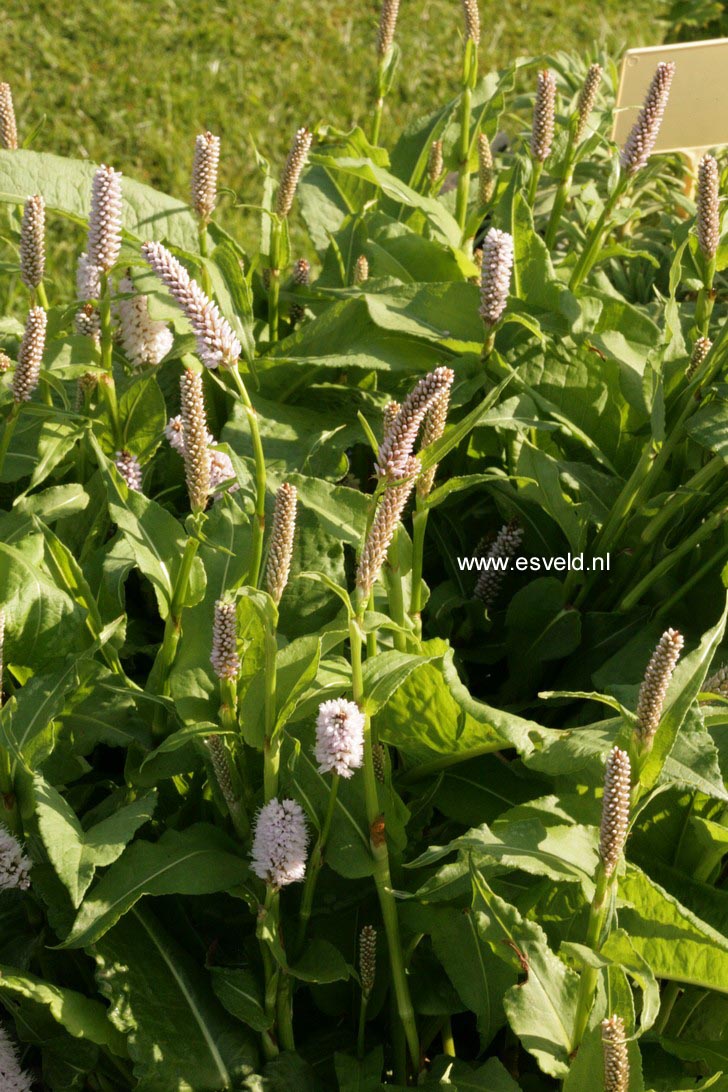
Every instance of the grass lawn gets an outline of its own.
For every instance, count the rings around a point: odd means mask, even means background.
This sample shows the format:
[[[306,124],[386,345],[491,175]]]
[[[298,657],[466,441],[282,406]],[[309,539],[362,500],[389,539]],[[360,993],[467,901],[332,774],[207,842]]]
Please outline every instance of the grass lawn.
[[[322,120],[344,127],[364,118],[368,109],[379,0],[229,0],[120,0],[104,5],[86,0],[12,0],[5,6],[0,41],[0,79],[12,83],[22,139],[46,114],[46,122],[33,147],[108,162],[130,175],[186,197],[194,135],[207,126],[223,138],[221,184],[236,190],[242,201],[256,202],[259,193],[250,140],[276,164],[283,159],[295,128]],[[593,43],[602,41],[612,47],[661,42],[665,31],[657,19],[664,9],[659,0],[580,0],[481,0],[482,24],[481,71],[496,67],[515,57],[565,48],[589,52]],[[460,0],[402,0],[398,32],[404,58],[390,100],[382,139],[410,117],[450,98],[456,86],[462,22]],[[226,226],[251,232],[254,221],[234,223],[240,213],[225,217]]]

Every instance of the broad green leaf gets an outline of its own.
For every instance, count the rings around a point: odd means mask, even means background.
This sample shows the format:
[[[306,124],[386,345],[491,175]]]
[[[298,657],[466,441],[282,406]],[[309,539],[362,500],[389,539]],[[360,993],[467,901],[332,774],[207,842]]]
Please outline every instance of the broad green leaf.
[[[427,663],[415,669],[392,696],[379,715],[378,725],[381,740],[395,746],[416,763],[425,763],[436,758],[444,766],[485,753],[511,747],[526,755],[542,748],[547,740],[558,738],[559,734],[512,714],[491,707],[473,698],[458,677],[452,661],[453,653],[444,642],[432,641],[425,644],[424,650],[442,657],[442,665]]]
[[[343,956],[335,946],[322,938],[315,938],[308,943],[302,956],[287,967],[293,977],[308,982],[324,984],[348,979],[351,973],[351,969],[347,964]]]
[[[138,841],[129,846],[84,899],[70,933],[60,947],[77,948],[86,947],[104,935],[143,895],[188,894],[205,894],[230,890],[244,883],[248,875],[248,866],[244,860],[230,851],[231,844],[222,833],[209,825],[196,824],[183,831],[168,830],[156,843]]]
[[[339,1092],[379,1092],[382,1086],[381,1081],[384,1063],[382,1046],[378,1046],[370,1052],[361,1060],[344,1053],[338,1052],[334,1055],[334,1060]]]
[[[522,957],[527,968],[525,981],[510,988],[504,996],[505,1011],[511,1026],[523,1045],[536,1059],[542,1070],[549,1075],[562,1078],[566,1075],[573,1046],[572,1040],[579,981],[579,976],[562,963],[549,947],[542,929],[535,923],[523,918],[515,908],[494,894],[479,873],[473,870],[473,911],[482,914],[483,937],[496,946],[504,941],[513,946],[511,954],[520,963]]]
[[[62,711],[67,695],[79,684],[79,656],[69,656],[56,670],[47,672],[30,679],[0,710],[0,744],[7,749],[11,757],[13,768],[20,764],[33,765],[34,747],[42,734]]]
[[[619,893],[623,904],[619,911],[619,925],[629,936],[633,948],[648,963],[656,977],[700,986],[728,994],[728,941],[722,934],[695,915],[634,865],[630,864],[619,882]]]
[[[365,711],[372,716],[380,710],[397,690],[417,668],[439,658],[438,652],[431,656],[404,653],[394,650],[387,650],[367,659],[363,666],[363,687]]]
[[[34,777],[34,792],[37,820],[41,836],[50,860],[59,878],[67,889],[74,907],[78,908],[86,891],[93,880],[96,868],[110,865],[121,855],[125,847],[140,827],[152,818],[156,801],[156,792],[151,792],[115,812],[85,832],[65,798],[38,774]]]
[[[272,1018],[267,1015],[263,1006],[263,998],[261,989],[255,976],[250,970],[224,967],[212,967],[210,970],[212,986],[218,999],[229,1013],[255,1031],[266,1031],[271,1027]]]
[[[176,941],[147,909],[134,909],[93,947],[100,991],[110,1001],[110,1016],[118,1030],[128,1035],[128,1046],[137,1079],[147,1092],[220,1092],[238,1087],[256,1065],[256,1050],[251,1036],[227,1013],[216,998],[200,960],[196,960],[185,946]]]
[[[171,602],[177,574],[187,538],[180,524],[169,512],[141,493],[128,489],[103,455],[96,443],[96,451],[107,487],[109,513],[120,529],[131,551],[135,563],[153,585],[161,618],[166,620]],[[195,557],[190,574],[190,590],[186,604],[191,607],[203,597],[205,586],[205,573],[200,557]]]
[[[12,205],[23,204],[28,194],[42,193],[48,209],[64,213],[80,223],[87,219],[90,205],[91,183],[96,167],[89,162],[23,149],[16,152],[0,151],[0,200]],[[162,240],[189,251],[198,250],[198,230],[197,221],[189,206],[148,186],[125,177],[122,182],[122,221],[125,231],[141,240]]]
[[[482,916],[467,910],[446,909],[437,913],[431,934],[434,951],[463,1002],[471,1012],[476,1014],[477,1024],[483,1046],[489,1044],[496,1033],[504,1024],[503,995],[517,980],[517,973],[494,954],[491,944],[481,937]]]
[[[665,763],[672,751],[681,726],[692,704],[696,700],[716,650],[722,640],[728,616],[728,596],[726,598],[722,613],[718,621],[704,634],[698,647],[681,660],[674,672],[653,746],[640,773],[640,783],[646,788],[651,788],[656,784]]]
[[[108,1049],[118,1056],[125,1057],[127,1053],[124,1035],[114,1027],[103,1004],[74,990],[60,987],[56,984],[44,981],[27,972],[4,965],[0,967],[0,996],[10,1002],[25,998],[45,1007],[56,1022],[75,1038],[84,1039]]]

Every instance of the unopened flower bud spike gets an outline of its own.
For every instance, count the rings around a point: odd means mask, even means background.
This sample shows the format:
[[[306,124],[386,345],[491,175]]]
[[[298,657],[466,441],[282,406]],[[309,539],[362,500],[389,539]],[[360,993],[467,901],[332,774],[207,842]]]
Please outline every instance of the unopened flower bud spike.
[[[648,663],[639,692],[636,713],[636,741],[641,754],[645,755],[651,750],[662,717],[667,690],[684,645],[684,637],[677,631],[670,628],[663,633]]]
[[[11,442],[22,406],[31,400],[39,384],[42,361],[45,348],[47,317],[43,307],[33,307],[28,313],[23,335],[19,349],[12,385],[12,401],[4,426],[0,431],[0,477],[3,470],[5,458]],[[49,388],[46,388],[47,394],[46,402],[50,397]]]
[[[630,1078],[630,1070],[625,1027],[623,1018],[615,1014],[601,1022],[601,1034],[604,1070],[604,1092],[629,1092]]]
[[[706,154],[700,161],[698,168],[696,207],[696,232],[702,259],[702,275],[703,283],[696,302],[695,321],[697,330],[703,338],[707,337],[715,296],[713,285],[716,268],[716,253],[720,239],[719,184],[719,171],[717,161],[712,155]]]
[[[377,931],[372,925],[366,925],[362,928],[359,938],[359,973],[361,988],[361,999],[357,1046],[357,1052],[360,1060],[364,1058],[365,1052],[366,1015],[369,1000],[374,988],[376,976]]]
[[[554,134],[555,120],[556,82],[554,75],[548,69],[540,70],[537,76],[537,86],[534,104],[530,145],[532,171],[528,199],[529,205],[533,207],[543,166],[550,153]]]
[[[30,291],[33,302],[37,301],[44,309],[48,310],[48,301],[43,282],[45,267],[45,203],[41,195],[37,194],[27,198],[24,206],[21,229],[20,252],[21,279]]]
[[[481,359],[485,361],[494,348],[496,331],[505,311],[509,294],[514,261],[514,242],[511,234],[492,227],[485,236],[482,249],[480,291],[481,303],[479,312],[485,327],[485,335]]]
[[[13,151],[18,149],[18,135],[11,86],[7,83],[0,83],[0,148]]]

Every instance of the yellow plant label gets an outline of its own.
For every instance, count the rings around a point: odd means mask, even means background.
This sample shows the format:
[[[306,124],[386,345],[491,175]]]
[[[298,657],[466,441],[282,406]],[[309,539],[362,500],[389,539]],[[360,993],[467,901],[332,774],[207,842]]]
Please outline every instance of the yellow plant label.
[[[728,38],[634,49],[626,53],[623,60],[612,137],[620,146],[624,143],[637,116],[657,65],[661,62],[674,62],[676,67],[664,118],[655,147],[656,152],[676,151],[694,153],[728,143]]]

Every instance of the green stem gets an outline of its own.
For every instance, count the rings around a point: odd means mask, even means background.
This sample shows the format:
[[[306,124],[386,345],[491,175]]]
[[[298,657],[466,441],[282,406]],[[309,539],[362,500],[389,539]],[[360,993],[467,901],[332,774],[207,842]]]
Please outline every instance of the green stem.
[[[707,337],[715,298],[713,285],[716,268],[716,258],[714,257],[705,263],[705,271],[703,281],[703,286],[700,291],[696,302],[695,321],[699,336]]]
[[[168,696],[170,688],[169,676],[176,654],[182,630],[181,622],[188,591],[191,570],[199,545],[198,537],[190,536],[187,540],[173,590],[169,613],[166,620],[162,644],[155,660],[153,673],[158,692],[164,696]],[[165,711],[160,705],[155,709],[154,724],[155,730],[160,731],[164,725]]]
[[[565,158],[564,170],[554,200],[545,235],[545,243],[549,250],[553,249],[562,215],[567,203],[573,179],[574,169],[573,146],[573,134],[570,139]]]
[[[268,307],[269,337],[271,344],[278,341],[280,283],[280,251],[282,224],[278,218],[274,217],[271,222],[270,239],[270,264],[269,271],[270,281],[268,291]]]
[[[235,740],[238,736],[237,707],[237,697],[235,681],[223,677],[220,681],[220,694],[221,702],[219,712],[220,725],[227,731],[232,733]],[[250,826],[247,811],[242,800],[236,793],[234,799],[226,799],[226,803],[233,826],[241,841],[246,842],[250,832]],[[242,740],[238,740],[240,748],[244,746]],[[238,779],[235,775],[234,781]]]
[[[366,1017],[368,1002],[368,996],[362,991],[361,995],[358,1027],[357,1044],[357,1056],[360,1061],[364,1059],[365,1052]]]
[[[207,232],[207,223],[201,220],[198,225],[198,237],[200,254],[203,260],[200,264],[200,276],[201,286],[206,295],[211,299],[213,294],[211,281],[205,261],[208,255]]]
[[[48,311],[49,307],[49,303],[43,281],[41,281],[36,287],[35,291],[39,304],[44,310]]]
[[[680,491],[656,513],[645,526],[640,537],[643,544],[649,544],[662,537],[664,528],[672,521],[680,509],[694,500],[697,493],[718,473],[725,469],[725,464],[721,456],[715,455],[681,487]]]
[[[255,509],[252,532],[251,561],[247,577],[247,583],[254,587],[258,586],[263,549],[263,541],[265,526],[266,467],[257,414],[253,406],[237,365],[230,370],[239,395],[246,410],[252,445],[255,471],[255,486],[256,490]]]
[[[610,883],[600,862],[598,869],[595,894],[590,910],[586,939],[586,945],[596,952],[600,946],[608,905],[608,897],[610,890]],[[572,1049],[576,1050],[580,1044],[587,1026],[592,1006],[599,973],[597,968],[587,966],[582,970],[575,1016]]]
[[[391,881],[386,831],[380,809],[373,761],[370,717],[366,712],[362,667],[362,641],[361,618],[351,617],[349,627],[352,673],[352,691],[353,699],[365,715],[364,740],[364,767],[363,772],[366,808],[370,831],[370,846],[374,862],[374,877],[387,939],[391,972],[399,1018],[404,1029],[410,1054],[415,1070],[419,1070],[419,1044],[415,1018],[407,980],[395,900]]]
[[[680,558],[695,548],[701,540],[707,537],[724,522],[728,514],[728,510],[722,509],[713,514],[691,535],[686,538],[677,546],[661,561],[654,566],[650,571],[622,600],[618,609],[622,611],[628,611],[634,606],[649,588],[653,584],[664,576]]]
[[[609,219],[627,184],[627,177],[623,175],[608,198],[597,222],[573,271],[569,284],[569,289],[573,292],[577,290],[590,272],[598,257],[607,228]]]
[[[410,615],[418,637],[422,636],[422,620],[421,616],[424,592],[423,581],[423,565],[425,537],[429,511],[424,500],[417,495],[416,510],[413,515],[412,552],[411,590],[410,603]]]
[[[318,876],[324,860],[324,853],[335,811],[339,785],[340,776],[334,773],[332,779],[327,809],[323,824],[315,845],[307,864],[305,883],[299,915],[299,927],[295,949],[296,954],[300,954],[303,948],[311,915]]]
[[[277,1024],[279,1040],[284,1050],[292,1052],[296,1050],[292,1020],[292,1002],[290,977],[285,971],[281,971],[278,982],[277,1005]]]
[[[403,588],[401,572],[400,537],[400,532],[397,528],[388,551],[388,568],[386,574],[388,601],[391,619],[402,629],[393,631],[393,645],[396,650],[405,652],[407,648],[407,636],[405,632],[405,614]]]
[[[10,408],[7,420],[0,439],[0,481],[2,478],[5,460],[15,430],[21,408],[21,402],[13,402]]]
[[[101,365],[106,374],[100,378],[99,385],[108,410],[114,445],[120,450],[122,446],[122,432],[120,424],[113,371],[113,340],[111,316],[111,299],[110,284],[108,274],[101,274],[101,294],[99,302],[100,332]]]
[[[462,235],[464,235],[466,225],[470,180],[469,163],[470,141],[470,125],[472,98],[471,87],[465,86],[462,92],[460,110],[460,133],[458,177],[456,200],[456,219]]]
[[[277,795],[281,744],[280,733],[275,731],[277,674],[277,644],[275,631],[267,629],[265,637],[265,683],[264,706],[264,798],[266,803]]]
[[[278,924],[279,893],[271,886],[267,884],[265,904],[259,911],[257,933],[263,962],[265,982],[264,1006],[270,1029],[276,1027],[278,986],[280,972],[278,964],[270,951],[267,939],[262,934],[263,925],[270,930],[270,920],[273,919],[273,928],[277,930]],[[268,1031],[263,1033],[263,1048],[267,1057],[273,1057],[279,1053],[279,1049],[272,1034]]]
[[[528,200],[529,207],[533,209],[538,189],[538,186],[543,169],[543,161],[534,159],[532,162],[532,171],[529,185]]]

